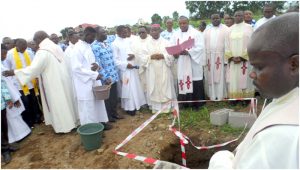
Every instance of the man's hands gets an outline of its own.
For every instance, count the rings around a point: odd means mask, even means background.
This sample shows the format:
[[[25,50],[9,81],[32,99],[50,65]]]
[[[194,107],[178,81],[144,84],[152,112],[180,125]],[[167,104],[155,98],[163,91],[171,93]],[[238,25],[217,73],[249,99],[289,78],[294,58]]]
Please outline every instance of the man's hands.
[[[14,106],[18,108],[22,105],[21,104],[19,100],[15,102],[14,105]]]
[[[96,79],[96,80],[100,80],[103,76],[100,74],[99,73]]]
[[[179,57],[179,55],[189,55],[188,51],[185,50],[179,53],[180,54],[176,54],[172,55],[174,56],[174,58],[178,59]]]
[[[2,75],[6,77],[12,76],[16,75],[14,74],[14,70],[6,70],[8,71],[4,71],[3,70]]]
[[[243,61],[245,61],[245,59],[242,59],[244,58],[237,56],[239,57],[231,57],[229,60],[234,62],[234,64],[238,64]]]
[[[130,61],[134,59],[136,57],[132,54],[128,54],[129,58],[128,56],[127,61]]]
[[[11,101],[7,101],[8,108],[11,109],[13,107],[14,103],[10,100]]]
[[[111,78],[107,78],[109,79],[106,79],[105,84],[108,85],[112,82]]]
[[[152,60],[157,60],[164,59],[164,55],[162,54],[154,54],[150,56]]]
[[[127,66],[128,69],[132,69],[135,68],[132,64],[128,63]]]
[[[96,63],[92,63],[91,66],[92,64],[91,70],[93,71],[97,71],[101,69],[99,65]]]

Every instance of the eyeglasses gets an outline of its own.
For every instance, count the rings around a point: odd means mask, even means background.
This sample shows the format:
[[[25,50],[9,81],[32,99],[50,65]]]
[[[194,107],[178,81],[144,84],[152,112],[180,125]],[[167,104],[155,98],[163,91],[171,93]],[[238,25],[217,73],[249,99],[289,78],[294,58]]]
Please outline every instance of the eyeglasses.
[[[140,32],[137,34],[145,34],[147,32]]]

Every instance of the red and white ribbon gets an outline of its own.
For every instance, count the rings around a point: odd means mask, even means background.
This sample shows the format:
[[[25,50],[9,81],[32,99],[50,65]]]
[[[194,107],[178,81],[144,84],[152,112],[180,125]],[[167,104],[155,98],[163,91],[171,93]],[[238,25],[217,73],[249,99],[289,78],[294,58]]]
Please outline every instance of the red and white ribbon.
[[[243,133],[247,125],[248,124],[246,124],[244,129],[240,135],[236,138],[225,143],[208,146],[197,146],[193,144],[193,143],[187,136],[180,132],[180,116],[178,104],[179,103],[203,102],[211,102],[215,100],[198,100],[196,101],[170,101],[165,104],[161,110],[157,112],[131,133],[129,136],[118,145],[117,146],[113,152],[116,154],[132,159],[142,161],[146,163],[152,164],[156,164],[161,160],[153,159],[155,158],[146,157],[130,153],[122,152],[118,151],[118,150],[131,140],[134,137],[139,133],[150,123],[160,114],[163,109],[164,111],[171,102],[172,104],[174,109],[172,113],[174,118],[171,125],[169,125],[169,130],[173,132],[180,140],[181,149],[182,153],[182,163],[184,167],[181,168],[186,168],[186,160],[185,145],[188,144],[188,141],[196,148],[199,150],[206,150],[208,149],[221,147],[238,140]],[[250,109],[249,114],[253,113],[256,117],[256,110],[257,102],[255,98],[238,98],[236,99],[230,99],[218,100],[221,101],[234,101],[247,100],[251,100],[251,105]],[[179,128],[179,131],[174,128],[175,124],[177,118],[178,122]]]

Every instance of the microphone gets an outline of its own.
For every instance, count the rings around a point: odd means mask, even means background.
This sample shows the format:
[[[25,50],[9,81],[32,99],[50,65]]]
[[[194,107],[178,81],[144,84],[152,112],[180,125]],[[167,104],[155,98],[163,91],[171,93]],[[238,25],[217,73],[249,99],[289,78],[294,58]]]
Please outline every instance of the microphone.
[[[136,65],[132,67],[135,69],[139,69],[139,67],[140,66]]]

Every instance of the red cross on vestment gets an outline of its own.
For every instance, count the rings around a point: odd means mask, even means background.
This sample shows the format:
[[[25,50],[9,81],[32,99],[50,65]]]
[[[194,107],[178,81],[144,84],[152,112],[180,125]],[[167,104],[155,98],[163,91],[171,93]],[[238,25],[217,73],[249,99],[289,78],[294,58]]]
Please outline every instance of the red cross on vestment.
[[[208,71],[210,71],[210,60],[208,58]]]
[[[190,35],[188,39],[191,39],[191,37]],[[189,48],[186,50],[190,50],[190,48]]]
[[[221,57],[217,57],[217,61],[215,62],[216,66],[217,71],[219,68],[220,63],[221,65],[220,58]]]
[[[243,62],[243,66],[241,67],[243,75],[245,75],[247,67],[246,66],[246,62]]]
[[[184,84],[182,80],[180,80],[179,85],[181,90],[183,90],[183,86]]]
[[[187,76],[187,81],[185,82],[187,85],[187,89],[190,89],[190,85],[191,83],[190,78],[191,77]]]

